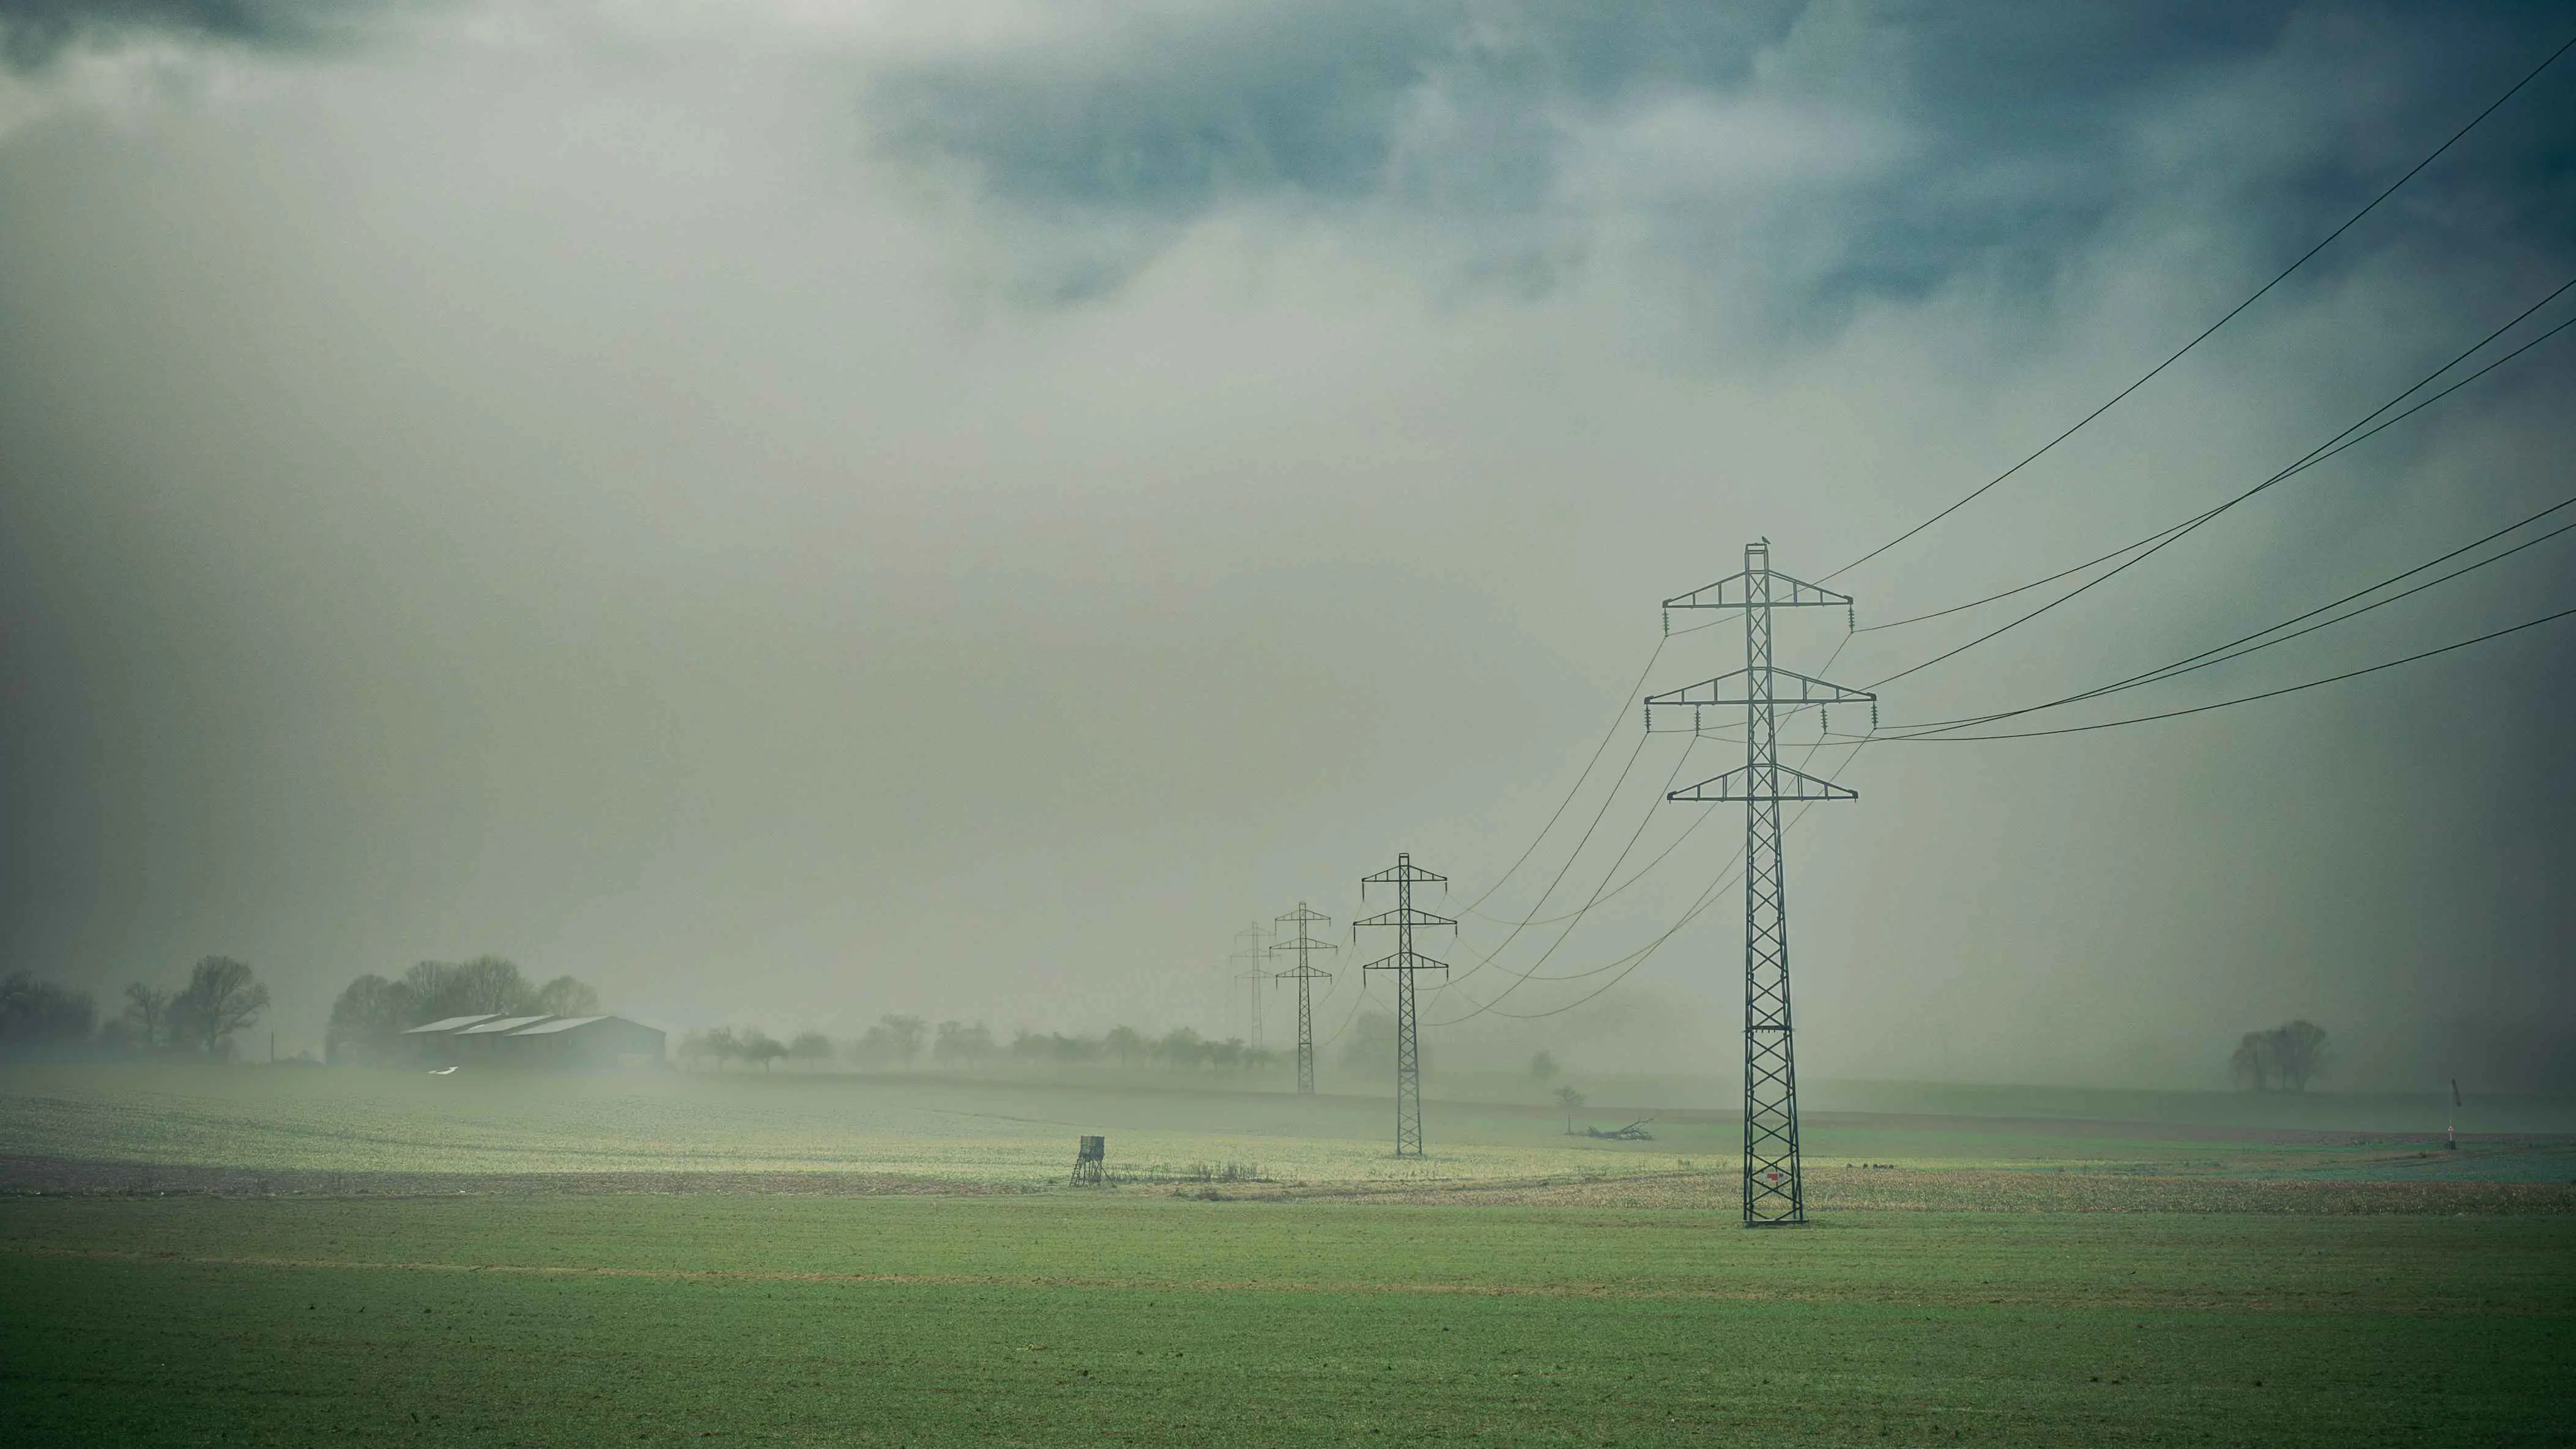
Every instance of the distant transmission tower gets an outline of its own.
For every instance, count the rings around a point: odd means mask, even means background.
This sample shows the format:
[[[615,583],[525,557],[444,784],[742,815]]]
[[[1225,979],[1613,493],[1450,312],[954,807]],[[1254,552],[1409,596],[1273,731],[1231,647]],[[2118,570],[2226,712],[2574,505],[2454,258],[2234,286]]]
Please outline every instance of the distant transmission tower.
[[[1243,972],[1236,978],[1245,981],[1250,997],[1250,1047],[1257,1052],[1263,1045],[1262,1014],[1262,988],[1269,979],[1269,958],[1264,943],[1271,933],[1256,922],[1244,931],[1236,933],[1237,949],[1229,955],[1229,960],[1243,963]]]
[[[1790,607],[1853,606],[1852,598],[1769,570],[1767,541],[1746,546],[1744,572],[1666,602],[1666,609],[1741,609],[1745,617],[1745,669],[1647,700],[1649,727],[1656,708],[1690,708],[1696,725],[1706,708],[1741,705],[1746,709],[1746,765],[1668,796],[1672,801],[1747,803],[1743,860],[1745,896],[1745,992],[1743,1210],[1747,1227],[1804,1222],[1790,996],[1788,935],[1781,811],[1782,804],[1857,799],[1857,792],[1802,773],[1777,762],[1777,708],[1875,700],[1875,696],[1776,668],[1772,664],[1772,609]]]
[[[1414,883],[1445,882],[1447,877],[1411,867],[1409,853],[1400,853],[1397,867],[1362,878],[1364,900],[1369,884],[1395,884],[1399,898],[1396,910],[1356,921],[1354,927],[1393,926],[1398,930],[1398,950],[1389,956],[1365,965],[1364,970],[1393,970],[1397,984],[1397,1113],[1396,1156],[1423,1156],[1416,1010],[1413,973],[1418,969],[1449,970],[1446,964],[1418,954],[1413,947],[1413,931],[1416,926],[1457,926],[1456,920],[1416,910],[1410,902]]]
[[[1292,926],[1295,938],[1277,941],[1269,948],[1273,953],[1293,951],[1298,959],[1294,969],[1278,973],[1275,979],[1294,979],[1297,985],[1297,1090],[1300,1095],[1315,1094],[1311,986],[1315,979],[1330,979],[1330,974],[1310,965],[1310,953],[1317,950],[1331,951],[1339,949],[1333,943],[1312,939],[1309,929],[1313,924],[1329,922],[1330,916],[1312,911],[1302,900],[1294,912],[1274,918],[1280,923]]]

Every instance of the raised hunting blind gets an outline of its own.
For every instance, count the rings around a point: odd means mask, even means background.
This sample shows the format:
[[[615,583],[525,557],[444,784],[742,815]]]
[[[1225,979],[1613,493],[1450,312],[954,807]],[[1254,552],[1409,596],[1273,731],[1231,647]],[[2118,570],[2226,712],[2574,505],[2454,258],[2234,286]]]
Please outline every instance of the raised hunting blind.
[[[1076,1185],[1099,1185],[1104,1183],[1105,1147],[1105,1136],[1087,1135],[1079,1137],[1078,1152],[1071,1180]]]

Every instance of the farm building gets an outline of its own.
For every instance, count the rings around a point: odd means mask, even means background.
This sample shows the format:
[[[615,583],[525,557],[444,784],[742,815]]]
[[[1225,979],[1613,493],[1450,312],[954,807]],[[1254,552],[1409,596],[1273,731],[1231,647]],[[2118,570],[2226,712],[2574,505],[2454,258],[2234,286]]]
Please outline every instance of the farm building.
[[[566,1068],[640,1067],[660,1066],[664,1059],[666,1033],[620,1017],[619,1016],[557,1017],[521,1028],[504,1039],[516,1054],[515,1060],[521,1065]]]
[[[400,1034],[403,1043],[412,1050],[422,1065],[435,1067],[453,1065],[457,1063],[455,1033],[467,1027],[494,1020],[497,1014],[481,1014],[447,1018],[408,1029]]]
[[[450,1018],[409,1029],[402,1034],[423,1066],[446,1067],[462,1065],[579,1068],[656,1067],[664,1061],[666,1035],[662,1031],[619,1017],[606,1015],[577,1017],[476,1015]]]

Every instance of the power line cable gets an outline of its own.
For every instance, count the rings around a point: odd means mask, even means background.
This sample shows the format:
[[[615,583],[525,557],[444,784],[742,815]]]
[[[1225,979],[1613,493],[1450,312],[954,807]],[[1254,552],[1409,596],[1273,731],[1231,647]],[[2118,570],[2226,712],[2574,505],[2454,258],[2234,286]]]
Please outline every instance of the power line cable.
[[[1649,741],[1642,733],[1631,755],[1572,851],[1535,904],[1534,911],[1543,910],[1547,900],[1570,871],[1618,796],[1616,787],[1628,777]],[[1515,926],[1507,936],[1481,959],[1451,979],[1427,990],[1435,996],[1471,976],[1512,944],[1526,927],[1526,922]]]
[[[1574,972],[1545,975],[1537,973],[1536,965],[1544,962],[1534,964],[1530,972],[1521,974],[1512,986],[1462,1015],[1427,1025],[1440,1026],[1455,1025],[1478,1016],[1492,1012],[1506,1016],[1523,1017],[1523,1013],[1497,1012],[1498,1004],[1521,984],[1533,979],[1551,981],[1576,980],[1625,967],[1633,971],[1635,963],[1640,962],[1706,909],[1716,892],[1738,877],[1742,853],[1740,849],[1730,855],[1728,864],[1723,868],[1724,872],[1714,882],[1684,913],[1680,920],[1650,941],[1647,945],[1625,956],[1616,958],[1600,966]],[[1825,741],[1820,740],[1809,745],[1801,766],[1811,764],[1817,752],[1824,747]],[[1858,752],[1857,746],[1845,759],[1843,768],[1847,768]],[[1529,1013],[1530,1017],[1554,1014],[1553,1012]],[[1678,777],[1679,767],[1677,762],[1673,777]],[[1803,816],[1805,806],[1792,821]],[[1623,970],[1620,974],[1623,980],[1627,972]],[[1563,944],[1561,935],[1557,944]],[[1616,864],[1610,874],[1615,874]],[[1592,999],[1588,994],[1583,1000]],[[1704,812],[1700,818],[1707,818]],[[1610,877],[1605,874],[1605,882]]]
[[[2230,504],[2182,520],[2174,524],[2126,544],[2108,553],[2055,574],[1956,605],[1934,610],[1881,624],[1861,627],[1853,632],[1872,632],[1901,626],[1968,610],[2015,595],[2046,584],[2056,582],[2082,572],[2097,565],[2143,548],[2151,552],[2183,533],[2191,530]],[[2571,278],[2570,281],[2537,302],[2506,324],[2471,348],[2455,357],[2441,368],[2437,369],[2398,397],[2383,405],[2352,426],[2358,427],[2416,391],[2436,380],[2444,373],[2495,340],[2499,336],[2521,322],[2563,293],[2571,286],[2576,286],[2576,278]],[[2519,347],[2512,352],[2489,363],[2477,373],[2463,379],[2431,397],[2425,399],[2396,418],[2391,418],[2380,424],[2382,428],[2408,415],[2435,401],[2496,367],[2545,340],[2559,328],[2553,328]],[[2369,432],[2334,445],[2297,463],[2269,482],[2275,482],[2322,462],[2381,429],[2373,427]],[[2075,592],[2081,592],[2080,588],[2069,593],[2068,598]],[[2045,608],[2034,612],[2045,612]],[[2129,566],[2125,562],[2121,568]],[[2110,574],[2105,574],[2103,578],[2108,578]],[[2139,560],[2131,559],[2132,563]],[[2352,431],[2347,427],[2346,432]],[[2113,573],[2120,571],[2116,568]],[[1696,627],[1709,627],[1704,625]],[[2092,582],[2102,581],[2098,579]]]
[[[2280,631],[2363,598],[2468,553],[2575,505],[2574,496],[2421,564],[2249,634],[2143,673],[2044,703],[1951,720],[1891,723],[1878,732],[1882,738],[1907,738],[1982,725],[2169,680],[2191,671],[2242,658],[2259,650],[2313,633],[2400,601],[2506,559],[2576,529],[2576,523],[2568,523],[2438,577],[2302,629],[2285,634]]]
[[[2187,520],[2160,532],[2132,542],[2110,552],[2052,575],[2000,591],[1981,598],[1907,617],[1857,628],[1856,633],[1876,632],[1905,626],[1965,611],[2068,578],[2153,542],[2187,525]]]
[[[1496,1009],[1493,1014],[1516,1020],[1540,1019],[1576,1009],[1621,983],[1657,951],[1714,903],[1720,891],[1740,878],[1740,869],[1731,868],[1728,873],[1718,878],[1675,925],[1632,954],[1618,975],[1571,1002],[1542,1011],[1523,1013]],[[1863,736],[1833,774],[1837,778],[1848,771],[1856,757],[1871,740]],[[1794,829],[1813,805],[1802,805],[1790,821],[1788,828]],[[1811,762],[1816,749],[1811,747],[1807,762]]]
[[[1603,894],[1595,904],[1604,903],[1622,893],[1652,873],[1682,844],[1697,830],[1699,823],[1710,817],[1707,812],[1702,812],[1652,860],[1619,884]],[[1574,919],[1586,913],[1593,905],[1589,905],[1554,916],[1531,917],[1525,924],[1548,925]],[[1474,913],[1487,920],[1505,924],[1515,924],[1509,919],[1478,911]],[[1704,734],[1701,738],[1718,738]]]
[[[2117,720],[2028,731],[1967,735],[1936,733],[1911,736],[1876,736],[1886,741],[1940,743],[2016,739],[2097,731],[2180,717],[2266,700],[2383,671],[2473,646],[2576,615],[2576,606],[2476,636],[2396,659],[2297,684],[2198,706]]]
[[[1515,927],[1515,935],[1518,928],[1527,925],[1543,925],[1575,920],[1606,901],[1622,893],[1651,873],[1698,829],[1699,825],[1708,818],[1709,812],[1700,812],[1692,817],[1692,822],[1650,862],[1617,886],[1604,890],[1597,889],[1593,897],[1583,906],[1569,912],[1554,916],[1533,916],[1519,920],[1509,920],[1475,910],[1472,906],[1465,908],[1468,912]],[[1829,671],[1840,655],[1849,645],[1852,635],[1847,633],[1817,669],[1819,674]],[[1677,761],[1662,789],[1669,791],[1672,782],[1678,775],[1689,754],[1690,746],[1686,745],[1682,755]],[[1638,830],[1631,838],[1618,860],[1623,861],[1641,836],[1646,825],[1652,818],[1651,806],[1649,814],[1641,823]],[[1455,985],[1499,953],[1500,946],[1467,972],[1445,984],[1440,990],[1449,985]],[[1723,739],[1727,737],[1693,729],[1694,739]],[[1674,631],[1676,635],[1695,631],[1708,625],[1696,625],[1684,630]],[[1682,731],[1657,731],[1650,724],[1645,731],[1649,735],[1656,733],[1677,733]],[[1604,884],[1617,873],[1615,861],[1612,870],[1604,876]],[[1793,718],[1804,711],[1804,707],[1789,710],[1789,717]],[[1541,977],[1538,979],[1572,979],[1565,977]],[[1813,749],[1811,745],[1809,754],[1812,759]],[[1508,974],[1509,968],[1504,968]]]
[[[1878,557],[1947,518],[2031,464],[2149,382],[2284,281],[2452,147],[2576,45],[2576,37],[2571,37],[2525,76],[2281,272],[2161,362],[2019,462],[1936,513],[1847,564],[1821,577],[1826,583]]]
[[[2298,460],[2242,492],[2168,530],[2157,542],[2102,574],[2032,610],[1948,650],[1875,681],[1866,688],[1872,690],[1945,661],[2048,612],[2132,568],[2211,521],[2274,486],[2325,461],[2448,396],[2525,353],[2576,322],[2576,316],[2567,319],[2439,391],[2373,425],[2364,427],[2496,340],[2576,284],[2574,276],[2508,322]]]
[[[1584,768],[1541,830],[1515,862],[1466,908],[1472,910],[1491,897],[1526,863],[1570,806],[1624,722],[1631,702],[1643,689],[1667,641],[1659,638],[1648,660],[1622,702],[1619,711]],[[1624,771],[1619,782],[1614,782],[1611,793],[1615,794],[1618,783],[1624,783]]]
[[[1337,1041],[1348,1031],[1362,1009],[1370,998],[1368,984],[1363,980],[1359,993],[1355,997],[1352,1009],[1342,1024],[1333,1034],[1317,1044],[1316,1048],[1318,1052]]]
[[[1514,972],[1501,968],[1517,979],[1491,1000],[1498,1001],[1529,980],[1556,952],[1573,933],[1581,919],[1604,900],[1607,887],[1657,814],[1656,809],[1679,776],[1690,755],[1693,742],[1686,742],[1664,782],[1640,819],[1637,826],[1584,905],[1569,917],[1564,928],[1525,972]],[[1449,984],[1454,985],[1491,962],[1500,951],[1499,947]],[[1641,748],[1645,737],[1641,732]]]

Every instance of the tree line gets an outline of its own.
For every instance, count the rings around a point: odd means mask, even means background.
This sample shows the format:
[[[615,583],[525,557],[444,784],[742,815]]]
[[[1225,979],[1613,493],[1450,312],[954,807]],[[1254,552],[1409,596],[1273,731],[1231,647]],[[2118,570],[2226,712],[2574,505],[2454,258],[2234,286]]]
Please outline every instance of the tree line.
[[[175,987],[137,981],[126,986],[117,1016],[102,1018],[95,995],[17,971],[0,978],[0,1054],[15,1057],[137,1056],[161,1053],[225,1061],[233,1054],[236,1036],[253,1026],[271,1003],[268,991],[248,964],[224,956],[206,956],[193,965],[186,980]]]
[[[414,1027],[461,1016],[588,1016],[600,1014],[600,997],[593,987],[567,974],[539,985],[529,980],[514,962],[490,955],[459,963],[422,961],[396,979],[368,973],[353,980],[335,1000],[326,1032],[326,1060],[336,1063],[408,1060],[400,1050],[400,1034]]]

